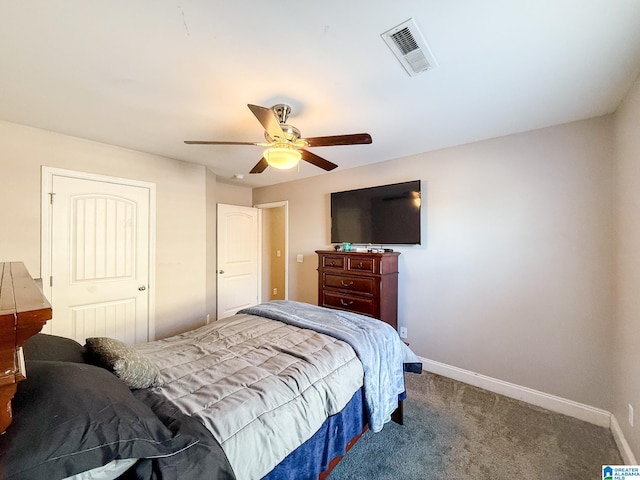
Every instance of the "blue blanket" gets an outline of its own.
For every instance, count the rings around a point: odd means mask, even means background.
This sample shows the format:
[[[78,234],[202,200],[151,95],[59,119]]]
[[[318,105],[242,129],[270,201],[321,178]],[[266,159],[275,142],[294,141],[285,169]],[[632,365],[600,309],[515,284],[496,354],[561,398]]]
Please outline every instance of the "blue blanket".
[[[237,312],[260,316],[303,328],[311,329],[346,342],[352,346],[363,365],[365,402],[370,430],[375,432],[380,431],[398,405],[398,395],[404,393],[403,363],[419,363],[419,360],[400,339],[396,331],[389,325],[379,320],[366,316],[293,301],[272,301],[244,309]]]

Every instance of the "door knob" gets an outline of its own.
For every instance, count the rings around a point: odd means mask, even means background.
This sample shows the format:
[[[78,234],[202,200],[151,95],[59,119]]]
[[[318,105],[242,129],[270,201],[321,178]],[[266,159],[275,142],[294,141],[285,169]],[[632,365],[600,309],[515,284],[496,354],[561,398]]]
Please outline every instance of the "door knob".
[[[224,274],[225,273],[224,270],[219,270],[219,274]]]
[[[138,289],[140,291],[144,291],[146,290],[146,286],[142,285],[143,286],[139,286]]]

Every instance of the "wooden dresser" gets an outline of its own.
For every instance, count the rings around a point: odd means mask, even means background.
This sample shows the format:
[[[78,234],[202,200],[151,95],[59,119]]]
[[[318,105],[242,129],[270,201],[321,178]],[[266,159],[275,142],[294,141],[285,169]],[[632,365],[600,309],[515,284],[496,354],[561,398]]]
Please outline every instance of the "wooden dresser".
[[[380,319],[397,329],[398,277],[398,260],[399,252],[374,253],[325,251],[315,251],[318,255],[318,305],[363,314]]]
[[[0,262],[0,433],[4,432],[12,421],[11,401],[16,391],[16,386],[18,382],[25,379],[24,361],[22,357],[21,347],[27,339],[39,332],[47,321],[52,318],[52,311],[51,306],[44,296],[36,283],[29,274],[22,262]]]

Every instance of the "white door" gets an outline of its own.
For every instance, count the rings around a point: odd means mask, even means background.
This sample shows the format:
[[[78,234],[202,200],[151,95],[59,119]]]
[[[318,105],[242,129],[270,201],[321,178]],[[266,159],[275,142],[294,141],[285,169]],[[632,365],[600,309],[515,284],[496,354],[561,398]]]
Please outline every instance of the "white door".
[[[217,318],[221,319],[234,314],[240,309],[258,304],[258,212],[257,208],[221,204],[217,205]]]
[[[149,294],[150,188],[58,175],[52,175],[51,230],[51,301],[54,315],[50,325],[52,334],[72,338],[81,343],[89,336],[106,336],[116,338],[128,343],[149,341]]]

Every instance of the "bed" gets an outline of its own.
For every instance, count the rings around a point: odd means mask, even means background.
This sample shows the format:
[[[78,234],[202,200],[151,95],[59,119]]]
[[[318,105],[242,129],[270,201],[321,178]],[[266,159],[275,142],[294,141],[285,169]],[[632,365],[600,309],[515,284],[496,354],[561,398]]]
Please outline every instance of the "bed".
[[[246,309],[233,316],[177,336],[132,346],[105,337],[88,339],[84,347],[72,340],[38,333],[24,344],[28,380],[20,383],[13,401],[13,422],[0,438],[0,477],[12,480],[34,478],[239,479],[316,479],[331,468],[365,429],[380,432],[404,396],[404,370],[420,372],[420,362],[388,325],[368,317],[297,302],[273,301]]]

